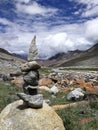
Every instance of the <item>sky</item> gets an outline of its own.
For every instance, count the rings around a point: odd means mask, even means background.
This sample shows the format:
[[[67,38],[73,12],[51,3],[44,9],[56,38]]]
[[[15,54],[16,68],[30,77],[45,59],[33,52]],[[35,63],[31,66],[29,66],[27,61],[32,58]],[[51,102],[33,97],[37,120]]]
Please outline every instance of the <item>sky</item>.
[[[77,49],[81,50],[85,50],[89,48],[98,42],[98,0],[0,0],[0,47],[6,49],[11,52],[13,53],[17,53],[21,54],[28,53],[29,47],[30,44],[35,34],[37,38],[37,46],[39,54],[41,58],[48,58],[58,53],[66,52],[70,50],[72,50],[72,51]]]

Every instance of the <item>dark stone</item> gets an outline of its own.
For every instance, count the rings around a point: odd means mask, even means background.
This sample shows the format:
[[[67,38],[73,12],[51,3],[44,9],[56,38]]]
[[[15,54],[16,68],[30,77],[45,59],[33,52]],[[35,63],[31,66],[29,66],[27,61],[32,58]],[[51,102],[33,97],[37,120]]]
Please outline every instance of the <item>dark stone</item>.
[[[24,76],[23,78],[27,85],[37,86],[38,84],[39,76],[39,72],[37,71],[33,71],[35,70],[29,72],[25,75]]]
[[[29,94],[32,95],[37,95],[38,94],[38,90],[39,89],[35,88],[31,87],[33,88],[29,87],[27,89]]]
[[[37,87],[31,86],[25,83],[24,83],[23,87],[24,93],[31,95],[37,95],[38,93]]]
[[[4,81],[10,81],[14,79],[15,78],[8,76],[10,75],[2,75],[3,82]]]
[[[14,77],[15,76],[16,77],[22,75],[22,72],[18,71],[16,73],[14,72],[15,73],[10,73],[10,77]]]

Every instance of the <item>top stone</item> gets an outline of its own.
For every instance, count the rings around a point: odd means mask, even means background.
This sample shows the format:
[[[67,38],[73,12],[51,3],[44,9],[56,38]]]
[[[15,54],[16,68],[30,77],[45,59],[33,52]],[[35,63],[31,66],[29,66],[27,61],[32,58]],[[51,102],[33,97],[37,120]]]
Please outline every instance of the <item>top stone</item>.
[[[38,52],[38,50],[36,46],[36,37],[35,35],[30,45],[28,57],[28,61],[34,61],[39,59]]]
[[[27,72],[31,70],[37,70],[41,68],[41,66],[35,61],[30,61],[32,62],[27,62],[21,65],[20,68],[22,72]]]

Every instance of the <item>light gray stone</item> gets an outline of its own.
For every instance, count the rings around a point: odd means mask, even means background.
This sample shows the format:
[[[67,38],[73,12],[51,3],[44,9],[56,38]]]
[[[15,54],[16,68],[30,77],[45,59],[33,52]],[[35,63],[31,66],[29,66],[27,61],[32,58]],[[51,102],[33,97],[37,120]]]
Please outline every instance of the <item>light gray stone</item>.
[[[38,50],[36,46],[36,37],[35,35],[30,45],[28,57],[28,61],[32,61],[37,60],[39,59],[38,52]]]
[[[48,99],[44,99],[43,102],[49,104],[47,105],[51,106],[51,101]]]
[[[48,104],[44,103],[43,102],[43,107],[39,109],[28,108],[24,105],[22,100],[17,100],[19,101],[16,101],[6,106],[0,114],[0,130],[65,130],[64,125],[63,127],[63,123],[61,119],[57,114]]]
[[[25,63],[20,66],[21,71],[24,72],[28,72],[30,69],[28,65],[28,62]]]
[[[42,67],[35,61],[30,61],[32,62],[27,62],[23,64],[22,64],[20,68],[22,72],[27,72],[31,70],[37,70]]]
[[[29,64],[28,65],[30,69],[32,69],[36,70],[41,68],[41,66],[35,61],[31,61],[27,63]]]
[[[50,89],[50,93],[55,94],[56,94],[60,91],[59,90],[55,85]]]
[[[34,108],[39,109],[37,108],[42,108],[43,104],[43,95],[41,94],[33,95],[35,96],[25,94],[23,93],[18,93],[17,96],[25,102],[28,107]]]
[[[72,91],[67,95],[67,99],[70,100],[74,99],[72,100],[78,100],[84,97],[84,94],[82,89],[80,88],[76,88],[76,89]]]

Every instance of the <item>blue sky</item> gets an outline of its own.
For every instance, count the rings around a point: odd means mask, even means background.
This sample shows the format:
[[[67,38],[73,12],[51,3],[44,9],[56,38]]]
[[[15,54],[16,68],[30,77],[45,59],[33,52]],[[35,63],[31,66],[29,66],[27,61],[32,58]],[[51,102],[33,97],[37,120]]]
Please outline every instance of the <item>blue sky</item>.
[[[98,40],[98,0],[0,0],[0,47],[4,48],[12,52],[17,53],[23,53],[28,52],[30,42],[35,34],[37,37],[37,45],[39,52],[40,56],[43,57],[47,58],[60,52],[66,52],[69,50],[73,50],[78,49],[83,50],[88,48],[95,44]]]

